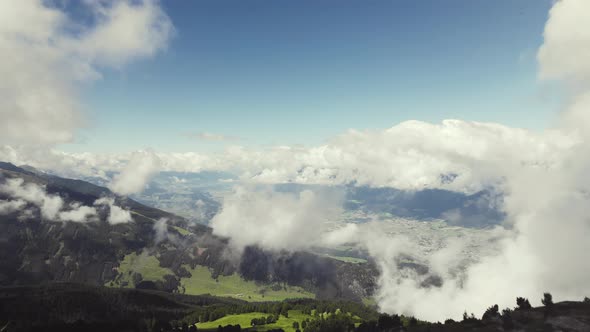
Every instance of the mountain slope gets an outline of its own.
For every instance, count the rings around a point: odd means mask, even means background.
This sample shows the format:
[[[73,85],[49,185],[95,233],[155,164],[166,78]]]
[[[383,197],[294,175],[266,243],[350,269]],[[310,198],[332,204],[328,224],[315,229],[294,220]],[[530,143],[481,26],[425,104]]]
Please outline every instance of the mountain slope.
[[[0,186],[18,185],[18,190],[35,192],[35,197],[46,195],[43,202],[23,195],[17,200],[8,190],[0,191],[0,202],[24,205],[15,210],[0,212],[0,223],[4,231],[0,234],[0,285],[35,284],[48,281],[60,281],[77,282],[116,287],[131,287],[162,290],[170,292],[193,292],[215,291],[216,287],[201,287],[211,280],[221,290],[246,288],[253,292],[249,295],[239,291],[227,295],[248,299],[275,299],[317,296],[323,298],[343,297],[357,300],[370,295],[374,287],[377,271],[371,263],[353,264],[308,253],[269,252],[252,247],[238,253],[227,245],[227,240],[214,236],[209,228],[201,224],[191,223],[180,217],[142,204],[126,197],[116,196],[109,189],[78,180],[66,179],[20,168],[3,162],[0,166]],[[62,211],[71,212],[82,207],[96,209],[96,216],[72,222],[48,218],[44,213],[45,203],[63,199]],[[111,223],[108,208],[96,203],[111,199],[111,208],[129,212],[132,222]],[[233,285],[222,284],[231,281]]]

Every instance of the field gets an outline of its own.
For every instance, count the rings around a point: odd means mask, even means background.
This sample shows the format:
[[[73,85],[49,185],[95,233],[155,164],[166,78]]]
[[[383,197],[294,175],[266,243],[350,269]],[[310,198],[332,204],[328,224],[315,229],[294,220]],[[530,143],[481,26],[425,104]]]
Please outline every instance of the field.
[[[253,281],[246,281],[236,274],[228,276],[220,276],[215,280],[208,268],[203,266],[197,266],[193,269],[187,265],[183,265],[191,274],[191,278],[181,278],[179,290],[183,294],[194,295],[208,294],[218,296],[238,298],[248,301],[280,301],[293,298],[315,298],[315,295],[299,287],[278,285],[260,285]],[[155,281],[162,280],[165,275],[174,273],[169,269],[160,266],[158,259],[154,256],[133,253],[125,256],[119,267],[119,275],[113,280],[104,285],[112,287],[136,287],[133,278],[133,272],[141,273],[143,280]]]
[[[205,266],[197,266],[193,269],[185,265],[184,267],[193,275],[189,278],[181,278],[181,292],[184,287],[184,293],[192,295],[209,294],[218,296],[239,298],[248,301],[280,301],[290,298],[315,298],[314,294],[306,291],[299,287],[289,286],[285,287],[276,285],[273,288],[272,285],[259,285],[252,281],[245,281],[236,274],[229,276],[219,276],[217,280],[212,277],[210,272]]]
[[[163,280],[163,277],[168,274],[173,274],[172,270],[160,266],[157,258],[143,253],[139,255],[132,253],[133,254],[126,255],[124,259],[120,264],[119,269],[119,276],[113,281],[107,283],[106,286],[125,287],[133,287],[135,286],[132,279],[133,272],[141,273],[142,277],[142,280],[148,280],[152,281]]]
[[[269,314],[261,313],[245,313],[247,314],[229,315],[212,322],[198,323],[197,326],[198,330],[216,330],[219,325],[225,326],[226,325],[233,325],[238,324],[243,328],[247,328],[251,327],[250,323],[253,318],[257,318],[269,316]],[[292,326],[295,321],[300,323],[307,318],[312,319],[312,316],[304,314],[297,310],[290,310],[288,319],[281,315],[278,321],[275,323],[256,327],[256,331],[264,331],[271,329],[281,328],[287,332],[295,332],[295,330]]]
[[[193,233],[191,233],[191,232],[183,228],[176,226],[172,226],[174,229],[178,231],[181,235],[185,236]]]

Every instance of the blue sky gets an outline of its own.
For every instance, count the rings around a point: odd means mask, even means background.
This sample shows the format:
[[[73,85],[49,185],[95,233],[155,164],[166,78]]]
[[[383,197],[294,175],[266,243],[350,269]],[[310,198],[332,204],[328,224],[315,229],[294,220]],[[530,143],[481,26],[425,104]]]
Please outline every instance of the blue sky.
[[[102,79],[91,84],[83,95],[89,126],[82,131],[77,142],[60,146],[67,151],[113,152],[147,148],[168,151],[208,151],[221,148],[226,144],[257,146],[281,144],[316,145],[350,128],[361,129],[386,128],[409,119],[436,122],[448,118],[494,122],[537,130],[545,129],[558,106],[558,98],[547,94],[537,79],[535,53],[542,41],[542,34],[552,0],[516,0],[311,1],[225,1],[221,0],[181,1],[162,1],[162,6],[174,24],[176,32],[166,51],[121,69],[105,71]],[[229,142],[209,142],[190,137],[202,132],[239,137]]]

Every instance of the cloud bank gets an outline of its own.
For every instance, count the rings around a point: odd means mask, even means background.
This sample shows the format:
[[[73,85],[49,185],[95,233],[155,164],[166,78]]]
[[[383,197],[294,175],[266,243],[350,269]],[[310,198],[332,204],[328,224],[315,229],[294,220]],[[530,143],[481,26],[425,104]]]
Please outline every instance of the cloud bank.
[[[145,182],[156,168],[162,171],[197,172],[205,170],[236,172],[242,182],[263,184],[282,183],[318,184],[326,185],[351,184],[414,190],[437,188],[469,193],[501,184],[506,174],[516,169],[545,168],[559,168],[570,148],[579,142],[580,136],[574,132],[554,130],[538,133],[491,123],[482,123],[457,120],[446,120],[439,124],[414,121],[404,122],[385,130],[349,131],[333,139],[327,144],[311,148],[278,147],[257,150],[233,146],[218,154],[182,153],[154,153],[155,157],[147,157],[144,152],[121,154],[64,153],[56,151],[34,152],[22,148],[8,147],[0,148],[0,158],[18,165],[24,164],[55,171],[64,176],[93,176],[105,178],[106,172],[120,172],[129,175],[129,191],[141,190]],[[151,158],[160,160],[159,167],[152,167],[156,164]],[[126,186],[121,186],[119,193],[127,192]]]

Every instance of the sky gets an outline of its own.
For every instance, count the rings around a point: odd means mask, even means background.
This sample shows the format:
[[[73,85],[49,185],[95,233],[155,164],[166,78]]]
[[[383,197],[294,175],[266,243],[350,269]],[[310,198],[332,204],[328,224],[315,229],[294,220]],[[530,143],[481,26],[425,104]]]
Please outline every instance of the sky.
[[[164,151],[215,151],[227,146],[317,145],[349,129],[384,129],[406,120],[418,120],[437,123],[444,119],[496,122],[539,131],[549,126],[560,103],[559,94],[548,92],[537,80],[536,50],[543,41],[542,34],[552,0],[366,1],[161,1],[161,7],[174,27],[164,48],[151,56],[115,68],[101,68],[102,77],[85,86],[80,100],[85,110],[85,123],[70,143],[58,147],[66,152],[124,152],[148,148]],[[83,21],[86,12],[67,2],[64,9],[74,20]]]
[[[551,12],[565,2],[543,1],[327,1],[178,1],[132,0],[80,1],[8,0],[0,4],[0,50],[6,55],[0,63],[0,159],[19,165],[25,164],[70,177],[92,176],[111,180],[107,174],[119,173],[137,177],[120,179],[122,195],[140,191],[151,176],[160,171],[200,172],[204,170],[230,172],[243,180],[267,183],[348,184],[395,187],[400,189],[441,188],[470,193],[495,184],[505,176],[489,164],[506,161],[529,165],[552,165],[580,138],[559,123],[562,113],[581,92],[572,90],[585,75],[584,55],[587,36],[571,22],[585,21],[583,0],[569,0],[562,20],[551,20]],[[580,12],[581,17],[568,18],[569,11]]]

